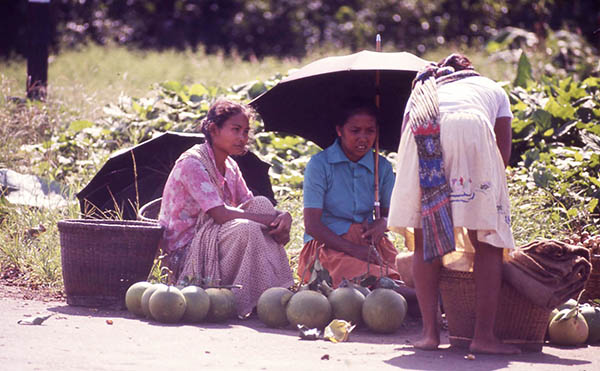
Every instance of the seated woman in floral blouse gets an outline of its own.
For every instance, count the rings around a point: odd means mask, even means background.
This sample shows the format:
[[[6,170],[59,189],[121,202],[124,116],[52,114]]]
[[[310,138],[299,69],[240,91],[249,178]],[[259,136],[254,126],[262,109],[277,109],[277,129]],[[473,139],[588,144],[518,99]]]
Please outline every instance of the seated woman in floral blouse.
[[[286,252],[283,247],[288,242],[292,219],[289,213],[275,210],[267,198],[260,196],[255,197],[248,188],[236,163],[230,156],[244,154],[248,140],[249,124],[252,114],[248,107],[221,98],[213,104],[200,126],[208,142],[193,147],[182,154],[172,169],[164,189],[159,221],[166,229],[160,246],[167,254],[166,263],[179,281],[185,277],[209,279],[224,284],[239,284],[243,288],[234,290],[238,315],[245,316],[252,311],[263,291],[273,286],[290,287],[294,283]]]

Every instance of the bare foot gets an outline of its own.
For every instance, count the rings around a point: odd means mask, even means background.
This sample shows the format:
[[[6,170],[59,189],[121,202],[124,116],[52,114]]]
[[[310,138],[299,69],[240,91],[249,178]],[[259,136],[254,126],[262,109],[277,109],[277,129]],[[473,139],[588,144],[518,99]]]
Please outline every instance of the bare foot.
[[[473,353],[492,354],[510,355],[514,355],[522,353],[519,348],[513,345],[503,343],[500,341],[492,341],[488,342],[482,341],[475,342],[473,341],[468,349]]]
[[[425,350],[437,350],[440,344],[439,335],[435,336],[430,336],[424,335],[420,340],[413,343],[414,347],[418,349]]]

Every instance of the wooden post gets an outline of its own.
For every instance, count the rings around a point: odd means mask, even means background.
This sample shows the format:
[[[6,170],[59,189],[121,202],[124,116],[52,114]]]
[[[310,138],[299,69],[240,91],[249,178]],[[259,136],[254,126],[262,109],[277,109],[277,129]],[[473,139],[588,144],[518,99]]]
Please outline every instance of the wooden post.
[[[51,33],[50,4],[50,0],[29,0],[27,9],[28,37],[27,64],[27,73],[26,90],[28,99],[45,100],[46,96],[48,65],[48,49]]]

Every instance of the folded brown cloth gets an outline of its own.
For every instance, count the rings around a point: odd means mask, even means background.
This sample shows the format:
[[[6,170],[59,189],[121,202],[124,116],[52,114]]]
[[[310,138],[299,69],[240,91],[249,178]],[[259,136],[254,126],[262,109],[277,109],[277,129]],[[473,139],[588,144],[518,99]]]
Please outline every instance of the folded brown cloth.
[[[583,288],[591,272],[590,253],[587,248],[568,244],[560,241],[547,239],[540,239],[523,246],[515,252],[512,258],[503,264],[503,279],[510,283],[516,290],[536,304],[545,308],[552,309],[578,294]]]

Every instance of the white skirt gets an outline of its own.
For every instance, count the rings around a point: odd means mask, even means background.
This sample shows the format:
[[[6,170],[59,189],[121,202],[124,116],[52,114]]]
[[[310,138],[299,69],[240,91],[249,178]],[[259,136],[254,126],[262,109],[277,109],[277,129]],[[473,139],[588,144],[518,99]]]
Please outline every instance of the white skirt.
[[[493,133],[486,121],[474,113],[442,113],[440,119],[440,136],[445,174],[452,191],[450,197],[454,227],[476,230],[478,240],[497,247],[514,249],[515,245],[510,225],[510,205],[504,165]],[[418,154],[415,140],[411,130],[407,127],[401,138],[396,165],[396,177],[391,202],[388,225],[391,230],[402,233],[408,228],[421,228],[421,194],[419,180]]]

